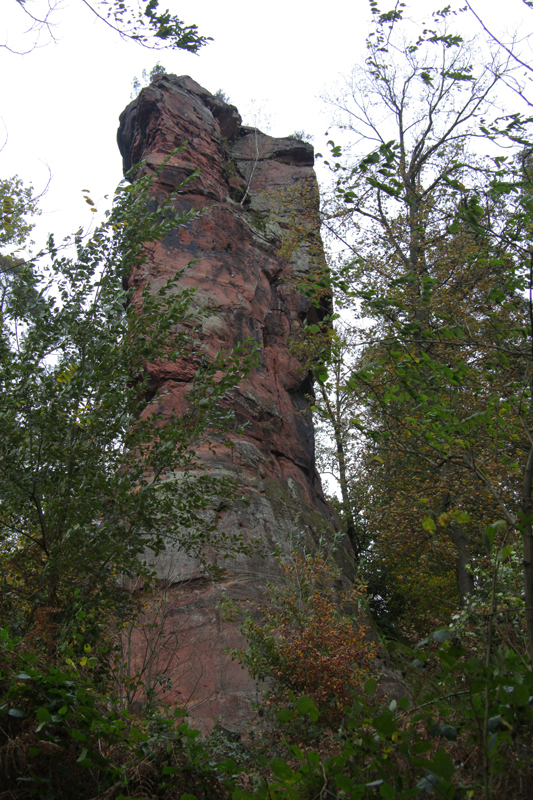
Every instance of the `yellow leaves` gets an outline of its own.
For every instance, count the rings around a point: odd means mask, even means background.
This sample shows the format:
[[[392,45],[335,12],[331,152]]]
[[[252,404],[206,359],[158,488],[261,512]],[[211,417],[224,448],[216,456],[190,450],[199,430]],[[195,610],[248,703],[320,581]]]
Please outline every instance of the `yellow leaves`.
[[[88,205],[90,206],[90,209],[93,213],[97,213],[97,209],[94,202],[87,193],[85,193],[84,195],[83,193],[83,198]],[[82,192],[86,192],[88,191],[86,190],[82,190]]]
[[[432,534],[436,531],[436,524],[433,518],[431,517],[427,517],[423,520],[422,525],[423,529]]]
[[[448,526],[450,519],[450,518],[449,514],[445,513],[441,513],[438,518],[439,525],[444,528]]]
[[[56,379],[58,383],[67,383],[71,381],[76,372],[80,368],[75,364],[71,364],[58,375]]]
[[[12,225],[12,216],[14,208],[14,204],[12,198],[8,196],[5,196],[2,201],[2,204],[0,216],[0,223],[1,227],[6,229],[10,229]]]
[[[65,663],[77,672],[80,667],[93,667],[97,664],[97,659],[93,657],[88,657],[92,650],[91,644],[86,643],[84,646],[84,651],[87,655],[83,656],[77,665],[71,657],[65,659]]]

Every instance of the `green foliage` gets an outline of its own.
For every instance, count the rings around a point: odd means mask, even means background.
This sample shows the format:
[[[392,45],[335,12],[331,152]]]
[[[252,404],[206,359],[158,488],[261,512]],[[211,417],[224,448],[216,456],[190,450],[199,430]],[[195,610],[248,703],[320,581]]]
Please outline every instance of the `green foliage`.
[[[495,800],[503,797],[515,800],[529,795],[533,786],[531,743],[533,732],[533,673],[522,657],[504,642],[495,640],[495,610],[498,600],[498,573],[510,555],[508,547],[498,539],[505,526],[497,522],[486,531],[495,566],[482,590],[487,596],[491,611],[476,625],[484,631],[473,649],[470,635],[462,642],[457,634],[461,629],[440,628],[413,647],[398,643],[391,648],[394,664],[402,673],[408,692],[407,696],[385,697],[378,679],[370,678],[358,687],[345,707],[342,722],[331,730],[311,696],[292,697],[291,704],[277,713],[279,735],[277,746],[256,761],[259,774],[254,777],[252,790],[235,787],[232,800],[283,798],[309,800],[318,796],[366,800],[372,798],[403,798],[432,795],[450,800]],[[283,664],[286,682],[292,678],[290,664]]]
[[[303,130],[296,130],[286,138],[293,139],[299,141],[304,141],[308,142],[312,141],[313,137],[312,135],[308,133]]]
[[[217,514],[211,510],[235,496],[232,482],[202,474],[197,452],[199,442],[214,436],[223,440],[231,416],[220,410],[220,400],[240,379],[253,362],[245,347],[231,354],[219,354],[211,364],[193,346],[193,333],[202,313],[190,310],[191,291],[178,289],[179,275],[153,293],[147,285],[134,299],[122,285],[133,267],[146,259],[146,244],[162,238],[190,217],[174,214],[171,197],[155,210],[150,210],[151,177],[118,189],[111,213],[88,240],[76,234],[73,255],[64,255],[50,236],[46,257],[33,262],[32,270],[14,276],[2,315],[0,375],[0,554],[2,561],[2,618],[21,631],[38,622],[39,636],[53,640],[60,628],[65,638],[67,623],[86,640],[88,620],[93,619],[96,631],[130,602],[121,584],[130,575],[152,576],[151,559],[170,545],[201,559],[207,543],[230,554],[243,551],[242,540],[217,532]],[[184,359],[195,361],[199,370],[187,396],[187,413],[162,419],[161,391],[152,386],[148,367]]]
[[[209,361],[193,342],[204,312],[191,306],[192,291],[179,289],[180,273],[156,291],[147,286],[126,289],[129,273],[147,258],[147,245],[164,238],[192,216],[174,213],[174,194],[156,207],[152,200],[153,176],[120,186],[105,221],[87,238],[81,230],[59,247],[51,236],[45,250],[11,272],[3,299],[0,337],[0,558],[2,589],[0,615],[5,628],[0,631],[0,769],[3,789],[15,798],[109,797],[226,798],[225,777],[234,762],[228,756],[222,766],[198,743],[198,734],[183,721],[183,711],[163,711],[156,697],[160,673],[146,686],[146,678],[117,671],[114,632],[132,626],[139,611],[131,589],[149,585],[154,573],[151,561],[169,545],[200,559],[213,577],[217,572],[203,558],[207,544],[230,557],[248,551],[240,538],[217,532],[218,512],[236,495],[232,481],[203,474],[198,457],[198,445],[224,441],[233,417],[221,409],[220,401],[256,361],[245,346]],[[185,359],[198,368],[187,394],[184,414],[162,414],[163,391],[151,380],[150,370]],[[34,212],[34,200],[16,179],[3,185],[6,195],[18,201],[15,217],[10,199],[4,205],[4,244],[23,244],[32,226],[22,216]],[[140,679],[148,701],[140,718],[132,713],[124,698],[134,694]],[[144,624],[151,630],[159,625],[151,616]],[[148,672],[159,669],[157,655]]]
[[[320,794],[351,798],[405,798],[428,794],[444,798],[502,797],[519,798],[533,780],[529,748],[533,729],[533,713],[529,701],[533,691],[533,675],[512,651],[504,647],[494,652],[487,664],[472,656],[446,631],[439,631],[413,649],[403,647],[403,668],[409,672],[416,692],[415,699],[405,697],[375,705],[376,681],[369,681],[348,706],[342,728],[335,734],[333,747],[324,739],[320,745],[303,749],[285,738],[286,755],[270,758],[271,779],[264,778],[252,793],[236,789],[233,800],[245,800],[250,797],[312,798]],[[305,727],[316,718],[316,709],[309,697],[301,697],[293,708],[279,714],[282,724],[288,715]],[[510,757],[513,761],[513,776],[507,774]]]
[[[157,76],[166,74],[166,70],[164,66],[157,62],[148,73],[144,68],[142,72],[142,82],[135,76],[132,82],[132,91],[130,95],[130,99],[135,99],[139,94],[143,86],[147,86],[154,81]]]
[[[168,10],[161,11],[158,0],[99,0],[90,3],[86,0],[82,0],[89,10],[100,20],[110,27],[123,38],[151,49],[180,49],[195,53],[212,38],[199,35],[197,25],[186,25],[175,15]],[[32,34],[34,40],[27,50],[22,52],[14,50],[6,44],[0,46],[18,54],[26,54],[36,46],[43,31],[53,39],[54,14],[59,10],[56,4],[47,3],[45,8],[35,10],[31,7],[35,0],[15,0],[21,10],[31,21],[26,34]]]
[[[25,187],[18,175],[11,178],[0,180],[0,313],[2,313],[13,275],[22,272],[26,269],[24,260],[21,256],[23,247],[27,245],[30,234],[35,226],[31,219],[40,213],[32,186]]]
[[[138,2],[138,11],[122,0],[118,0],[109,6],[107,18],[114,21],[121,36],[135,41],[152,49],[181,49],[195,53],[208,41],[208,37],[200,36],[196,25],[185,26],[179,18],[167,10],[161,11],[159,7],[159,0],[151,0],[146,4]]]
[[[369,38],[365,65],[354,72],[336,106],[346,111],[341,127],[369,150],[356,155],[332,141],[330,164],[336,184],[328,208],[328,227],[346,247],[346,253],[332,269],[330,284],[351,323],[340,329],[315,372],[320,384],[315,409],[335,439],[327,457],[340,481],[344,521],[358,559],[365,549],[357,528],[369,531],[374,545],[366,566],[386,564],[397,594],[405,598],[403,632],[414,639],[432,626],[447,623],[475,589],[471,567],[484,564],[483,535],[487,526],[503,512],[513,539],[524,536],[524,563],[530,564],[531,539],[531,364],[530,254],[531,179],[528,160],[531,121],[513,119],[512,130],[490,121],[489,97],[499,82],[504,81],[510,64],[493,52],[490,68],[461,37],[449,32],[453,13],[448,7],[415,29],[415,40],[401,4],[391,16],[373,5],[375,29]],[[519,135],[521,150],[514,158],[473,156],[468,142],[479,135],[481,113],[485,133],[507,145]],[[527,595],[533,597],[533,575],[524,582]],[[533,619],[528,619],[530,651],[533,655]],[[375,109],[388,108],[385,118]]]
[[[165,710],[139,719],[108,693],[94,657],[46,666],[38,656],[5,630],[0,630],[0,769],[2,776],[2,791],[19,800],[30,797],[51,800],[75,797],[83,800],[102,794],[111,799],[128,796],[169,799],[183,796],[184,791],[192,791],[197,800],[229,797],[221,780],[225,774],[223,766],[216,771],[209,763],[197,732],[188,725],[181,710]]]
[[[505,645],[527,661],[528,655],[527,634],[524,623],[524,604],[522,549],[518,542],[499,548],[493,548],[489,557],[485,559],[478,559],[472,568],[476,591],[469,595],[463,608],[453,616],[453,627],[468,648],[469,652],[480,654],[486,648],[486,629],[488,620],[492,617],[495,642],[499,645]],[[494,609],[491,602],[491,577],[497,568],[497,578],[494,589],[495,595]]]
[[[231,102],[230,98],[222,89],[218,89],[214,94],[214,96],[218,98],[227,104],[230,104]]]
[[[34,194],[31,186],[24,186],[18,175],[11,178],[0,180],[0,246],[3,248],[7,247],[11,250],[23,246],[35,225],[27,218],[40,214]]]

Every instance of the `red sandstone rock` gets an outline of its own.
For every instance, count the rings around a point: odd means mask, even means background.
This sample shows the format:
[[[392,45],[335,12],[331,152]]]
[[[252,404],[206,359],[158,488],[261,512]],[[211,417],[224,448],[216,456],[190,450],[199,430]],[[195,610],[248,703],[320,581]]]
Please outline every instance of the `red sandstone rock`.
[[[121,114],[118,141],[126,170],[142,160],[149,172],[185,141],[188,146],[170,160],[157,179],[157,196],[165,196],[198,169],[200,173],[185,186],[176,205],[178,210],[201,209],[203,213],[152,248],[149,259],[130,276],[130,286],[141,288],[148,282],[155,290],[192,261],[179,284],[197,287],[196,302],[213,310],[203,321],[200,337],[202,349],[212,355],[252,337],[260,346],[260,365],[234,391],[230,402],[238,421],[246,424],[245,434],[234,434],[231,450],[223,446],[201,452],[207,468],[236,479],[248,499],[226,512],[220,524],[228,533],[241,532],[264,541],[268,552],[300,532],[313,541],[336,523],[325,501],[314,461],[314,429],[306,396],[313,383],[289,349],[289,340],[306,319],[312,322],[322,319],[328,308],[316,309],[297,288],[300,278],[323,267],[324,259],[319,231],[318,194],[312,145],[292,138],[277,139],[242,125],[238,112],[187,77],[159,76]],[[238,728],[251,719],[255,686],[249,677],[224,650],[243,645],[236,623],[223,622],[217,605],[223,592],[236,601],[260,601],[265,583],[277,574],[275,561],[256,557],[223,562],[223,583],[214,587],[200,572],[197,564],[180,553],[166,553],[158,565],[160,576],[170,584],[168,630],[169,675],[174,685],[168,698],[182,703],[205,731],[219,718],[227,727]],[[166,389],[157,409],[165,416],[185,410],[187,390],[195,374],[195,363],[147,365],[155,389]]]

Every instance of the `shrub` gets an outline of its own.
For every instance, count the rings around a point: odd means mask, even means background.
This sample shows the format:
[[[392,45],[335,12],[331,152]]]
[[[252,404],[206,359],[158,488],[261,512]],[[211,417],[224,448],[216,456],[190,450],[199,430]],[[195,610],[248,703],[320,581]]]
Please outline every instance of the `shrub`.
[[[0,797],[11,800],[75,798],[81,800],[102,796],[109,800],[125,800],[125,796],[163,800],[173,800],[192,792],[198,800],[221,800],[230,797],[221,779],[224,774],[223,767],[216,770],[207,760],[196,730],[188,725],[181,710],[155,709],[143,717],[134,716],[108,691],[103,681],[93,678],[98,666],[88,647],[88,655],[77,661],[68,658],[65,663],[45,664],[36,652],[0,628]]]
[[[283,579],[281,585],[268,585],[266,608],[262,609],[260,622],[255,620],[249,611],[241,627],[249,648],[236,654],[252,676],[260,681],[268,680],[270,685],[266,697],[266,705],[275,709],[287,704],[295,694],[304,694],[310,697],[320,710],[321,719],[334,727],[338,725],[343,717],[345,706],[351,703],[353,693],[358,690],[370,675],[375,648],[360,610],[365,594],[364,586],[358,583],[347,590],[339,591],[334,586],[340,575],[332,561],[320,553],[309,555],[292,552],[288,558],[277,557]]]
[[[273,797],[292,799],[324,797],[395,800],[429,794],[448,800],[522,800],[533,795],[533,673],[526,658],[508,646],[497,625],[501,588],[497,573],[511,558],[512,546],[505,546],[505,534],[496,541],[496,534],[504,528],[501,521],[486,527],[487,546],[492,555],[492,573],[478,589],[491,611],[478,618],[474,640],[467,626],[464,643],[459,638],[463,625],[456,630],[439,629],[412,648],[399,642],[391,643],[411,696],[391,700],[387,705],[374,703],[377,680],[369,678],[354,696],[337,731],[322,730],[311,748],[304,745],[304,739],[281,737],[286,753],[276,753],[268,762],[269,772],[264,771],[251,792],[238,787],[232,800]],[[278,713],[278,721],[304,730],[318,721],[321,711],[311,696],[302,696]]]

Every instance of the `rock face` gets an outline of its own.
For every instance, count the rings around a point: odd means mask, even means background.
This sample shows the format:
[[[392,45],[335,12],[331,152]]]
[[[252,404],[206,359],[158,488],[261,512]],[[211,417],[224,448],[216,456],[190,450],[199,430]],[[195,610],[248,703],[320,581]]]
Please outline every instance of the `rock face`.
[[[143,160],[145,173],[161,163],[177,146],[187,142],[186,148],[167,163],[157,179],[156,192],[165,197],[196,170],[200,172],[181,191],[176,210],[201,209],[203,213],[155,246],[148,259],[130,277],[130,286],[142,287],[148,282],[155,290],[192,261],[179,285],[197,287],[196,302],[212,309],[201,325],[202,348],[212,354],[251,338],[260,346],[260,364],[234,391],[231,402],[238,422],[245,423],[244,432],[232,436],[233,447],[206,448],[201,455],[208,469],[236,478],[247,499],[226,512],[220,524],[223,530],[261,539],[270,554],[278,542],[287,546],[301,536],[309,542],[335,530],[335,519],[324,499],[314,460],[314,430],[306,396],[312,391],[312,379],[289,349],[290,341],[305,320],[319,322],[328,311],[327,298],[318,310],[297,287],[302,278],[323,268],[324,260],[319,231],[318,194],[312,145],[294,138],[277,139],[242,125],[238,111],[185,76],[161,75],[121,113],[118,141],[126,170]],[[257,687],[225,650],[244,645],[236,623],[224,621],[217,606],[222,594],[237,601],[260,601],[266,582],[276,577],[275,560],[256,557],[221,563],[223,580],[214,587],[194,562],[178,553],[168,552],[159,564],[160,576],[166,579],[166,673],[173,685],[167,697],[186,706],[200,728],[208,731],[216,720],[233,729],[240,729],[253,715],[251,704]],[[187,388],[194,377],[194,367],[168,363],[150,370],[154,389],[165,389],[159,409],[163,416],[184,408]],[[341,556],[350,570],[348,550]]]

